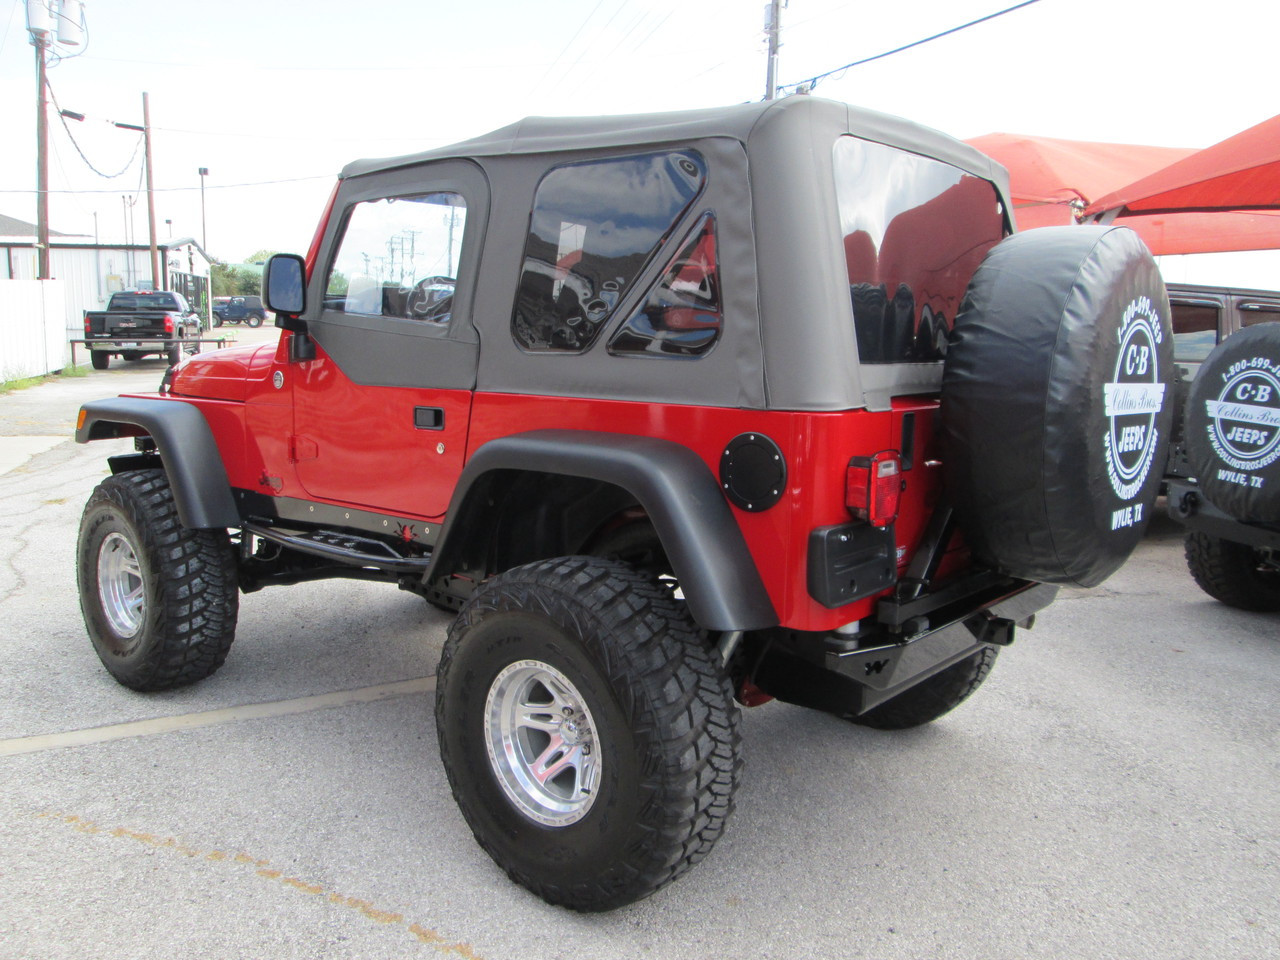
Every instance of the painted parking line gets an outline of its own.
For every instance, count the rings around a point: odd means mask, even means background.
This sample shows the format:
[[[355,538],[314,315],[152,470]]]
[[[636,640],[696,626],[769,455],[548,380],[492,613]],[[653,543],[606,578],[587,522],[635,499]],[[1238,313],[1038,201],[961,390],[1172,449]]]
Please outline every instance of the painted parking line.
[[[0,757],[82,746],[236,722],[300,714],[316,710],[361,704],[435,691],[436,677],[430,676],[368,687],[279,701],[243,705],[181,715],[115,724],[67,732],[0,740]]]

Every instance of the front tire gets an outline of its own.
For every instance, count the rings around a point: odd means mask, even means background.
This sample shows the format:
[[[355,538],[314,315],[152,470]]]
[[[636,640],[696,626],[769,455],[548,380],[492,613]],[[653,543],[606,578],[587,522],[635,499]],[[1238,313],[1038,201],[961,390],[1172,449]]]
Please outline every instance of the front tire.
[[[118,473],[99,484],[88,501],[81,522],[77,554],[77,572],[81,607],[91,642],[107,670],[124,686],[141,691],[156,691],[189,684],[211,675],[222,665],[233,640],[238,609],[238,589],[235,559],[225,530],[190,530],[181,525],[166,475],[158,469]]]
[[[648,896],[703,858],[723,832],[740,772],[738,715],[729,680],[683,607],[664,587],[623,564],[591,557],[570,557],[514,568],[481,586],[451,628],[438,673],[436,717],[442,759],[456,800],[478,842],[513,879],[551,903],[585,911],[609,910]]]
[[[1271,556],[1271,552],[1193,531],[1186,536],[1184,546],[1189,569],[1196,582],[1206,594],[1227,605],[1253,612],[1271,612],[1280,610],[1280,561]]]

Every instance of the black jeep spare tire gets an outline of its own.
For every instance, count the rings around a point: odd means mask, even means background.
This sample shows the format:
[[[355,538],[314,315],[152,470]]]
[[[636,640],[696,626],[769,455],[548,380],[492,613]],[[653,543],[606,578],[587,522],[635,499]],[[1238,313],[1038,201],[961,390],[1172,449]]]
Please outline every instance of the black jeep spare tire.
[[[978,558],[1008,575],[1040,582],[1095,586],[1118,569],[1142,537],[1160,484],[1173,410],[1170,311],[1163,280],[1145,244],[1128,228],[1085,226],[1036,229],[1007,238],[991,250],[973,277],[957,317],[945,362],[942,395],[945,470],[950,496],[967,542]]]
[[[1215,505],[1238,519],[1253,521],[1280,521],[1280,323],[1265,323],[1243,329],[1219,345],[1202,364],[1191,386],[1186,407],[1186,440],[1190,465],[1204,495]]]

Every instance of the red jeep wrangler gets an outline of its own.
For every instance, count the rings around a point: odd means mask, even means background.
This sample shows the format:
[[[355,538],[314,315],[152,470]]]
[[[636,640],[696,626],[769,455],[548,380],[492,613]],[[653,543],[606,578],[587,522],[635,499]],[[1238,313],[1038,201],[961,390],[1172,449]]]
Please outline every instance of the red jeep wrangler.
[[[239,592],[335,576],[387,581],[457,612],[438,671],[436,714],[441,755],[457,802],[481,845],[512,878],[552,902],[583,910],[609,909],[650,894],[706,855],[725,827],[740,769],[738,707],[778,697],[882,729],[932,722],[975,691],[1004,647],[1063,584],[1095,585],[1117,569],[1141,536],[1159,485],[1171,415],[1168,298],[1148,251],[1129,230],[1096,226],[1013,233],[1004,171],[966,145],[904,121],[813,98],[799,98],[679,114],[523,122],[451,148],[347,166],[306,257],[275,256],[266,269],[263,294],[283,331],[278,343],[195,356],[169,374],[158,393],[86,404],[76,439],[135,436],[137,453],[117,458],[84,512],[78,558],[82,610],[96,651],[119,682],[144,691],[193,682],[217,670],[233,641]]]

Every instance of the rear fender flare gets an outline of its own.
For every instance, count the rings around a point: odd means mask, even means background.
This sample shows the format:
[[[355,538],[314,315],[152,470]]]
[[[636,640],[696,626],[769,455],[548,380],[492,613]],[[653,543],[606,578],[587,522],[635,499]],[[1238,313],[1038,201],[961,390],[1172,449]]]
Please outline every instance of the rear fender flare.
[[[698,625],[713,631],[761,629],[778,624],[778,617],[733,514],[709,468],[691,449],[667,440],[611,433],[552,429],[515,434],[485,443],[470,459],[455,490],[434,556],[429,580],[435,581],[452,573],[460,564],[466,540],[484,526],[488,491],[501,475],[514,471],[578,477],[612,484],[630,493],[645,510],[655,528],[683,590],[690,611]]]

